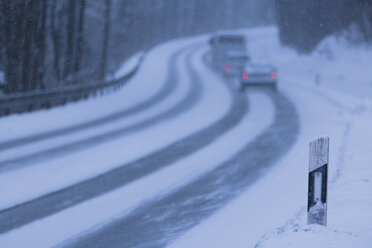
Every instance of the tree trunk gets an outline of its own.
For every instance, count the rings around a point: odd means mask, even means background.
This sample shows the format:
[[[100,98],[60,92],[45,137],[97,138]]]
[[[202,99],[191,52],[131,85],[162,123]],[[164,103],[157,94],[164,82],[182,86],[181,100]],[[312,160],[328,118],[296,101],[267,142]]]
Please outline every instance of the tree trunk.
[[[100,76],[101,80],[104,80],[107,69],[107,64],[108,48],[110,32],[110,27],[111,23],[110,19],[111,15],[111,0],[105,0],[106,6],[105,13],[103,37],[102,46],[101,69]]]
[[[25,20],[22,26],[23,28],[23,47],[22,70],[22,77],[21,82],[23,91],[27,91],[31,89],[31,76],[30,78],[32,67],[32,51],[33,34],[35,31],[35,7],[36,1],[27,0],[24,5],[24,7],[28,12],[24,11],[25,15]]]
[[[52,46],[53,44],[54,57],[53,59],[54,63],[54,69],[55,75],[57,82],[58,85],[62,78],[61,71],[60,59],[61,39],[60,34],[56,18],[60,19],[57,7],[57,1],[59,0],[54,0],[52,3],[51,9],[50,10],[51,28]]]
[[[84,34],[83,32],[84,28],[85,8],[85,0],[79,0],[79,12],[78,31],[77,46],[76,53],[76,57],[75,61],[74,70],[75,73],[80,71],[81,67],[82,58],[83,54],[82,52],[84,41]]]
[[[43,83],[45,71],[45,65],[44,65],[46,45],[46,19],[48,8],[47,4],[47,0],[39,0],[38,5],[38,10],[39,16],[36,27],[36,32],[34,32],[35,38],[35,44],[37,53],[35,54],[35,58],[33,74],[32,81],[32,89],[40,88],[44,88],[44,83]]]
[[[21,68],[19,63],[21,47],[20,44],[22,44],[17,38],[17,33],[19,35],[20,24],[17,20],[16,12],[14,11],[16,3],[11,0],[2,0],[2,16],[4,17],[3,24],[3,32],[8,34],[4,36],[4,44],[5,56],[4,60],[6,61],[5,68],[5,81],[6,83],[5,88],[5,92],[12,92],[16,91],[20,89],[20,82]]]
[[[74,57],[75,37],[75,19],[76,5],[76,1],[74,0],[69,0],[68,11],[68,15],[66,15],[67,20],[66,31],[67,36],[66,45],[67,50],[66,51],[66,56],[64,70],[63,79],[65,79],[71,74],[74,64]]]

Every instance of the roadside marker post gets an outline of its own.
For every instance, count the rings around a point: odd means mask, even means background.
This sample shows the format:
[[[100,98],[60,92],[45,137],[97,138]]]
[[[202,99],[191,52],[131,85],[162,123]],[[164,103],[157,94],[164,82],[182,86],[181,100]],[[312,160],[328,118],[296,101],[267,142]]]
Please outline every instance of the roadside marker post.
[[[310,142],[309,151],[309,161],[308,194],[307,217],[307,224],[317,224],[327,226],[327,186],[328,172],[329,150],[329,137],[322,137]]]

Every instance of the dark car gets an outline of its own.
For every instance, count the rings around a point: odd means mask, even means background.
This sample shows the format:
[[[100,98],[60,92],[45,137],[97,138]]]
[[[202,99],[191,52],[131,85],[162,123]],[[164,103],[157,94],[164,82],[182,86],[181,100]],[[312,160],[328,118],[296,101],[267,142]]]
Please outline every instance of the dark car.
[[[266,64],[260,64],[248,62],[244,67],[243,71],[241,72],[240,83],[242,92],[247,86],[257,86],[261,87],[265,86],[270,87],[275,90],[277,90],[277,82],[278,76],[276,68],[274,66]]]

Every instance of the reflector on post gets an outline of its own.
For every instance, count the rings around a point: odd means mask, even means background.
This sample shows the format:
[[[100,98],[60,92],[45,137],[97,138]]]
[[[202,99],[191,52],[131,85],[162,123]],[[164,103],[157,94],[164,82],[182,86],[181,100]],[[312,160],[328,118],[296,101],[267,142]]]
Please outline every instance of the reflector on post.
[[[308,205],[307,209],[308,213],[307,224],[318,224],[326,226],[327,224],[327,185],[328,171],[329,149],[329,137],[323,137],[310,142],[309,165],[309,170],[308,193]]]

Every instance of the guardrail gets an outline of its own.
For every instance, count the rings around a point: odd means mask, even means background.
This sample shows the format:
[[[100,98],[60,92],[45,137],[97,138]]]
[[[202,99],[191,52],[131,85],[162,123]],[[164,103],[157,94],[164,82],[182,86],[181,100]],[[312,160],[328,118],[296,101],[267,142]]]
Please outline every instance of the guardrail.
[[[16,113],[30,112],[35,110],[46,109],[56,106],[65,104],[69,102],[78,101],[99,94],[103,94],[107,91],[115,90],[119,88],[135,75],[139,68],[143,60],[144,56],[142,55],[137,64],[130,72],[119,78],[106,82],[66,86],[59,88],[44,90],[39,90],[30,92],[9,94],[2,97],[0,97],[0,116]]]

